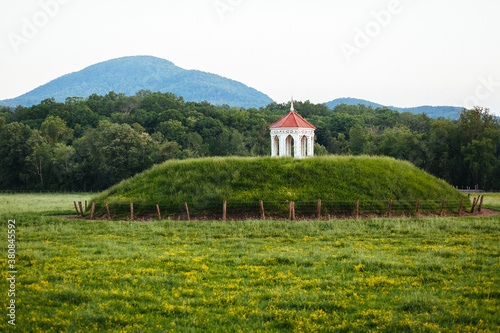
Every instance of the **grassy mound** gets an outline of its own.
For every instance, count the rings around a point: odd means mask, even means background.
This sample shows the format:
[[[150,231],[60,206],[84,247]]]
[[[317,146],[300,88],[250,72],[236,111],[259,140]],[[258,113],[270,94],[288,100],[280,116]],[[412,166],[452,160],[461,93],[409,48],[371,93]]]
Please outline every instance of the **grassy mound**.
[[[264,200],[266,212],[281,214],[288,212],[288,201],[295,201],[297,214],[316,212],[318,199],[322,199],[324,211],[350,212],[354,210],[354,202],[360,199],[360,210],[367,212],[385,210],[389,199],[394,200],[393,209],[404,211],[414,211],[417,199],[424,203],[421,207],[439,211],[441,200],[446,199],[448,208],[456,210],[463,195],[445,182],[426,173],[409,163],[390,158],[376,157],[331,156],[300,160],[288,158],[211,158],[169,161],[122,182],[94,198],[97,207],[104,207],[104,202],[108,202],[114,211],[127,212],[132,201],[136,212],[144,211],[155,212],[155,205],[159,204],[162,210],[168,215],[182,214],[184,207],[184,201],[188,203],[192,215],[220,213],[223,200],[227,201],[228,211],[258,211],[259,200]]]

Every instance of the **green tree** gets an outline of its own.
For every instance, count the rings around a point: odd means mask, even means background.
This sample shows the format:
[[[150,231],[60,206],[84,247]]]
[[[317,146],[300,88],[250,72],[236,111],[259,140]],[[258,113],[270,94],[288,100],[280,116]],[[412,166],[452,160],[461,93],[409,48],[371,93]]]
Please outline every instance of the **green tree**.
[[[61,143],[65,144],[73,138],[73,130],[67,127],[67,123],[58,117],[50,116],[41,124],[40,132],[42,136],[46,139],[49,145],[53,145],[57,143]]]
[[[245,139],[243,135],[236,129],[233,129],[231,133],[230,144],[230,154],[236,156],[248,156],[249,153],[247,147],[246,149]]]
[[[33,149],[30,155],[27,156],[26,159],[31,167],[30,169],[32,173],[36,176],[39,181],[42,188],[46,187],[45,186],[44,181],[44,174],[50,163],[50,146],[45,138],[41,134],[38,130],[34,130],[31,136],[28,140],[28,143]]]
[[[493,140],[485,138],[481,140],[473,140],[466,146],[462,148],[462,153],[464,156],[464,160],[468,167],[474,184],[478,184],[489,189],[492,185],[494,180],[493,179],[492,172],[495,166],[496,162],[495,154],[496,146]]]
[[[232,151],[231,146],[231,135],[230,131],[226,128],[224,128],[214,141],[214,143],[211,148],[212,155],[217,156],[226,156],[231,155]]]
[[[257,125],[253,127],[253,130],[250,136],[249,141],[252,148],[251,151],[254,154],[260,156],[266,156],[270,154],[270,139],[267,122],[263,119],[260,119]]]
[[[329,121],[327,126],[328,130],[332,133],[333,137],[335,137],[340,133],[344,134],[347,137],[351,128],[359,124],[359,121],[353,116],[347,113],[336,113],[329,117]]]
[[[323,156],[328,155],[328,153],[327,149],[323,146],[316,142],[314,145],[314,152],[316,156]]]
[[[162,142],[159,142],[153,139],[153,143],[149,147],[149,155],[153,163],[156,164],[162,163],[168,160],[177,158],[181,158],[182,156],[181,150],[179,144],[175,142],[170,142],[166,140]]]
[[[151,111],[147,111],[142,109],[136,109],[130,113],[129,121],[130,123],[134,122],[139,124],[143,126],[150,133],[152,133],[155,127],[158,122],[158,117],[157,113]]]
[[[160,123],[156,129],[156,131],[162,133],[166,139],[170,141],[174,141],[179,143],[183,143],[185,135],[186,135],[187,129],[180,121],[171,119],[165,122]]]
[[[202,157],[207,155],[208,153],[208,145],[204,144],[203,142],[203,138],[197,133],[195,133],[191,132],[186,135],[186,148],[185,150],[187,154],[187,157]]]
[[[0,129],[0,188],[5,189],[16,189],[30,186],[28,168],[30,163],[25,159],[32,153],[33,149],[29,142],[32,132],[29,126],[16,122],[4,125]]]
[[[462,165],[462,177],[467,181],[464,185],[473,186],[477,184],[481,186],[490,186],[494,181],[491,173],[498,157],[498,153],[500,148],[500,132],[499,119],[490,114],[489,109],[479,107],[475,107],[474,109],[462,111],[455,130],[448,134],[451,139],[453,151],[455,154],[455,160]]]
[[[366,140],[364,130],[361,126],[358,125],[350,129],[349,134],[350,141],[349,142],[349,150],[351,154],[355,155],[359,155],[363,153],[365,144],[366,144]]]
[[[395,158],[409,161],[418,166],[424,168],[427,162],[426,145],[426,134],[419,134],[412,132],[407,127],[396,127],[394,128],[388,128],[383,131],[375,138],[376,150],[379,155],[391,156]]]
[[[51,150],[51,160],[54,173],[60,183],[67,186],[68,184],[69,178],[74,168],[75,164],[74,160],[75,156],[75,150],[72,146],[68,146],[61,143],[56,143]]]
[[[459,133],[462,138],[462,143],[468,143],[474,140],[480,140],[484,138],[490,138],[494,140],[498,139],[499,135],[499,123],[498,118],[494,117],[487,108],[475,107],[474,109],[468,110],[465,109],[461,112],[459,120]]]
[[[143,142],[140,134],[127,124],[112,124],[106,121],[102,121],[96,129],[92,129],[87,131],[84,136],[75,143],[78,155],[82,157],[83,161],[79,166],[79,175],[81,186],[85,188],[104,189],[145,169],[143,150]]]
[[[329,152],[335,154],[340,155],[348,152],[349,148],[349,143],[346,139],[346,137],[343,133],[339,133],[336,138],[332,138],[330,142],[330,148]]]

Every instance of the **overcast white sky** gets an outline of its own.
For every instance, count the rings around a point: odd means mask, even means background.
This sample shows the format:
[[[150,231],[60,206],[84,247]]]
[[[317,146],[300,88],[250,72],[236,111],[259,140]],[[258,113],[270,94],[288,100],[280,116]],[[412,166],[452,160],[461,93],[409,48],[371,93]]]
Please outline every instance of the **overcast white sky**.
[[[360,98],[383,104],[405,107],[425,105],[484,106],[500,116],[500,0],[227,0],[0,0],[0,99],[16,97],[62,75],[79,70],[98,62],[129,55],[151,55],[169,60],[182,68],[202,70],[230,78],[262,91],[278,102],[289,101],[291,94],[297,100],[321,103],[341,97]]]

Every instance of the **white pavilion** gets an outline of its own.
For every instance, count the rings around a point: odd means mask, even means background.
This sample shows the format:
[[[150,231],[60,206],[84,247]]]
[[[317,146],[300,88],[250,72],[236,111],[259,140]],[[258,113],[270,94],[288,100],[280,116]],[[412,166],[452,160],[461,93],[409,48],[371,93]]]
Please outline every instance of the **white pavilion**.
[[[305,158],[314,156],[314,147],[315,127],[308,122],[295,112],[294,108],[293,99],[291,105],[291,111],[285,116],[269,127],[271,138],[271,157],[292,157],[292,146],[293,148],[293,158]]]

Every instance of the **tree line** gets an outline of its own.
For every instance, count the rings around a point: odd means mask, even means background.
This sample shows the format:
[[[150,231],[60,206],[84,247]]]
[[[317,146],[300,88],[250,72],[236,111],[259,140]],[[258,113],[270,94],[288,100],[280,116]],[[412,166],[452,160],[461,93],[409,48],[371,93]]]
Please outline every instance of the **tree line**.
[[[262,109],[248,109],[213,105],[206,102],[188,102],[172,93],[142,91],[132,96],[111,92],[104,96],[94,94],[87,98],[68,98],[63,104],[49,98],[32,107],[0,108],[0,190],[49,190],[100,191],[166,160],[213,156],[270,156],[271,144],[268,127],[289,111],[290,104],[273,103]],[[298,113],[317,127],[315,149],[316,154],[384,155],[410,161],[422,169],[459,187],[478,185],[487,190],[500,190],[500,122],[488,110],[479,107],[461,111],[459,120],[433,119],[424,114],[401,113],[387,108],[375,108],[363,106],[338,105],[332,110],[323,104],[314,104],[307,101],[294,103]]]

